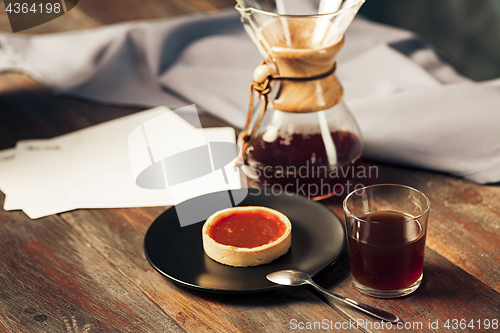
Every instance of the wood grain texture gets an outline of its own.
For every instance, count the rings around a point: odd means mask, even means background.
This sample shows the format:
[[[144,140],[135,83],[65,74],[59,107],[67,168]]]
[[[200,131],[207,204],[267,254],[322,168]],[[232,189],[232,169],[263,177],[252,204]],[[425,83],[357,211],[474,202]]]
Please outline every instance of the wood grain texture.
[[[10,332],[4,325],[0,323],[0,333],[10,333]]]
[[[327,320],[340,323],[369,318],[305,288],[284,288],[269,292],[250,295],[225,295],[205,293],[180,287],[153,270],[146,260],[142,248],[143,237],[149,225],[166,207],[148,208],[80,210],[32,221],[21,212],[7,212],[0,210],[0,287],[0,332],[220,332],[288,332],[292,330],[290,322],[293,318],[303,323]],[[450,332],[442,326],[447,319],[500,319],[500,189],[499,185],[483,186],[442,174],[402,167],[364,162],[364,166],[374,166],[378,172],[370,178],[359,178],[355,183],[399,183],[415,187],[428,195],[432,205],[429,223],[423,285],[412,295],[400,299],[382,300],[365,296],[355,289],[351,281],[347,249],[338,262],[315,279],[321,285],[340,294],[396,313],[408,322],[427,324],[439,319],[440,329],[435,332]],[[100,105],[58,96],[24,74],[2,73],[0,77],[0,149],[13,147],[18,140],[53,137],[133,113],[140,109]],[[183,14],[195,14],[234,6],[233,0],[191,0],[183,1],[149,0],[140,1],[124,0],[82,0],[68,14],[46,24],[27,30],[21,34],[35,34],[86,29],[125,21],[167,18]],[[342,217],[342,197],[335,197],[321,202]],[[359,327],[332,331],[372,332],[385,331],[365,323]],[[0,4],[0,31],[11,32],[4,8]],[[204,115],[202,126],[221,126],[223,122]],[[407,329],[402,331],[428,331],[424,325],[422,329]],[[0,205],[4,197],[0,192]]]
[[[288,332],[291,319],[314,322],[319,322],[326,318],[335,321],[345,320],[337,312],[303,288],[296,288],[290,291],[286,288],[271,292],[248,295],[234,295],[212,294],[184,288],[163,277],[150,266],[145,257],[142,247],[143,238],[150,224],[164,209],[157,208],[98,210],[80,210],[60,215],[100,253],[128,278],[171,317],[177,321],[182,328],[189,332],[238,332],[265,331],[266,327],[272,327],[272,331]],[[106,221],[106,223],[98,223],[94,221]]]
[[[98,0],[80,0],[76,7],[75,7],[66,14],[54,20],[33,28],[22,31],[15,35],[31,35],[88,29],[106,25],[130,21],[158,19],[163,19],[181,15],[208,12],[213,12],[222,9],[234,7],[235,2],[231,0],[212,0],[208,1],[200,0],[173,1],[153,0],[108,0],[104,1]],[[0,5],[0,32],[12,33],[3,1]]]
[[[400,299],[388,300],[378,300],[363,295],[355,289],[350,276],[348,256],[346,252],[338,263],[340,269],[331,269],[320,276],[318,282],[331,286],[331,290],[361,301],[372,300],[376,305],[389,307],[407,321],[429,325],[429,319],[433,324],[437,319],[441,323],[439,331],[451,331],[443,326],[447,320],[460,319],[477,320],[483,318],[499,318],[500,308],[500,247],[499,243],[500,213],[500,187],[496,185],[485,186],[442,174],[402,167],[364,162],[365,167],[376,166],[377,173],[373,172],[371,178],[360,178],[352,180],[354,184],[398,183],[414,187],[424,192],[431,200],[431,209],[428,227],[426,256],[424,266],[424,280],[422,285],[414,294]],[[335,197],[323,202],[344,220],[341,197]],[[359,314],[341,306],[348,316],[359,319]],[[380,332],[385,330],[364,325],[366,331]],[[470,328],[461,331],[475,331]],[[366,316],[363,318],[374,321]]]
[[[103,257],[98,253],[67,224],[56,215],[33,222],[21,212],[6,212],[0,209],[0,248],[3,258],[0,262],[0,284],[2,288],[0,292],[0,324],[12,332],[62,332],[66,331],[133,332],[184,332],[178,325],[146,297]],[[3,194],[0,201],[3,205]]]
[[[429,331],[429,321],[432,323],[438,320],[440,324],[438,329],[432,332],[447,332],[451,331],[443,326],[447,320],[460,319],[474,320],[487,318],[492,319],[499,319],[500,307],[500,295],[489,287],[427,247],[424,268],[424,279],[419,289],[409,296],[393,299],[378,299],[364,295],[355,288],[350,275],[348,253],[345,252],[336,265],[326,270],[315,279],[319,284],[337,293],[352,299],[372,305],[394,313],[405,321],[415,326],[406,331]],[[388,332],[387,328],[379,329],[373,325],[377,320],[346,307],[330,299],[325,299],[328,303],[339,308],[354,321],[361,320],[362,328],[369,332]],[[424,329],[417,329],[418,323],[422,323]],[[470,328],[461,331],[475,331]],[[367,320],[372,324],[366,324]]]
[[[50,138],[78,130],[96,124],[131,114],[141,109],[135,108],[116,107],[96,104],[58,96],[26,75],[18,73],[5,73],[0,75],[0,149],[14,147],[16,142],[20,140]]]
[[[437,173],[397,166],[364,162],[364,168],[374,167],[371,178],[356,178],[352,180],[353,186],[358,184],[369,185],[379,183],[393,183],[411,186],[425,193],[429,198],[431,205],[426,244],[428,247],[490,287],[500,293],[500,185],[479,185],[466,180]],[[343,219],[342,197],[335,197],[322,202]]]

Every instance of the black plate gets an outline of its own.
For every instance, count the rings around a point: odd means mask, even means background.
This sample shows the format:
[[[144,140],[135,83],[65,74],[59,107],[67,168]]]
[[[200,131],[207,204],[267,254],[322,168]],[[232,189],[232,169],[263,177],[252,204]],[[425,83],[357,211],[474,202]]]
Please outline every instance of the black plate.
[[[257,189],[250,189],[248,194],[238,206],[264,206],[283,212],[292,222],[292,245],[288,253],[269,264],[251,267],[232,267],[217,263],[208,257],[203,250],[201,231],[204,221],[181,228],[175,207],[168,209],[153,222],[146,234],[144,242],[144,248],[147,259],[157,271],[181,285],[212,292],[237,293],[261,291],[278,287],[266,279],[266,274],[283,269],[297,269],[308,273],[313,276],[334,262],[342,252],[345,237],[342,223],[334,213],[322,205],[301,196],[284,193],[280,195],[272,195]],[[188,204],[190,208],[195,204],[202,206],[213,199],[217,192],[189,200],[179,205]]]

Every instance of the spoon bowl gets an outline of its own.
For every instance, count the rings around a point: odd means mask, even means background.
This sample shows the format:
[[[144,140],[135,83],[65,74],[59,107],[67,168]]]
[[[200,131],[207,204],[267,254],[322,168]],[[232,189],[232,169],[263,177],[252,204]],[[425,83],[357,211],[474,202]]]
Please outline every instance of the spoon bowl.
[[[292,270],[283,270],[268,274],[266,277],[271,282],[282,285],[294,286],[298,286],[309,283],[308,281],[313,279],[306,273],[300,271]]]

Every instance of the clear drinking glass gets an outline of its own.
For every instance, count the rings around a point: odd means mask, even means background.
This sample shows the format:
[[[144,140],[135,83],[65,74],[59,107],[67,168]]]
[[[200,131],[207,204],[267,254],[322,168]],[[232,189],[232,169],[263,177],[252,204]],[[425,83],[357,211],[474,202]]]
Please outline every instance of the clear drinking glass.
[[[388,184],[382,184],[361,188],[352,192],[345,198],[343,206],[345,214],[351,272],[355,286],[362,292],[371,296],[385,298],[404,296],[416,290],[421,283],[423,276],[423,271],[427,224],[430,206],[428,198],[421,192],[408,186]]]

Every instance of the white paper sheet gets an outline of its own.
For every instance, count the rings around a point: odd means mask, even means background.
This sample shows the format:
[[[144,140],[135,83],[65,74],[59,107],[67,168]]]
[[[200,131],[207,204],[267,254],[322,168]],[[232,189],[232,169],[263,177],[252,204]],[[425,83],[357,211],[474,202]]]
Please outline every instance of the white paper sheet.
[[[228,165],[225,169],[229,181],[225,183],[220,170],[183,184],[161,190],[142,188],[136,185],[136,175],[150,163],[152,157],[156,161],[191,148],[215,141],[229,142],[235,145],[235,131],[231,128],[198,129],[167,108],[158,107],[51,139],[19,141],[15,149],[0,151],[0,188],[6,195],[4,210],[22,209],[31,219],[78,208],[100,208],[172,205],[198,195],[231,188],[236,189],[241,187],[239,173]],[[147,145],[155,153],[149,154],[147,150],[137,155],[130,152],[140,152],[141,144],[134,141],[132,134],[138,130],[147,136]]]

